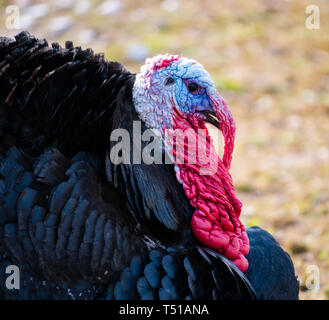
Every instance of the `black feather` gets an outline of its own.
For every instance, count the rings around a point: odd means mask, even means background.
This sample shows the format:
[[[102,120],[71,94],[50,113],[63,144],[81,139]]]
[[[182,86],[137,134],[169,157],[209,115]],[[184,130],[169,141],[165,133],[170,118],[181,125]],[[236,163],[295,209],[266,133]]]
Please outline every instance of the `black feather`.
[[[5,269],[8,264],[17,264],[21,271],[21,290],[9,291],[0,285],[0,297],[10,299],[254,299],[255,295],[261,299],[289,299],[297,297],[297,285],[290,259],[269,235],[255,230],[248,231],[251,242],[247,277],[223,256],[209,249],[199,247],[191,232],[190,220],[194,210],[177,180],[172,164],[152,165],[113,164],[108,157],[115,142],[109,141],[111,131],[117,128],[127,129],[132,137],[133,121],[139,120],[131,97],[135,77],[119,63],[105,60],[102,54],[95,55],[91,49],[83,50],[67,40],[63,49],[57,42],[49,46],[46,40],[38,40],[26,32],[20,32],[13,40],[0,37],[0,283],[4,283]],[[130,147],[131,153],[136,146],[133,138]],[[142,122],[142,133],[147,129]]]

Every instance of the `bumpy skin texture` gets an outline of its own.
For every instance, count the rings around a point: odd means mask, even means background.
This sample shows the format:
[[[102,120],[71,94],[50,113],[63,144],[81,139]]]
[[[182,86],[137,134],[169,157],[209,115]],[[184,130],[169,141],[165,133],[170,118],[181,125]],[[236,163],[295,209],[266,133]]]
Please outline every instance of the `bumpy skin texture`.
[[[173,122],[174,106],[179,107],[182,113],[192,113],[197,110],[202,110],[209,107],[209,101],[206,88],[213,88],[214,84],[209,74],[202,66],[194,60],[172,55],[160,55],[153,58],[148,58],[145,64],[141,68],[141,72],[136,75],[136,80],[133,91],[133,96],[136,110],[139,116],[144,122],[148,128],[155,128],[160,130],[173,127]],[[186,87],[186,83],[183,79],[199,84],[203,89],[197,94],[191,95]],[[169,76],[175,81],[168,85],[166,81]],[[173,101],[174,105],[170,103]]]
[[[16,264],[20,267],[21,290],[9,290],[0,285],[0,298],[13,299],[93,299],[152,298],[253,299],[254,295],[248,280],[231,262],[215,252],[206,248],[200,248],[191,231],[189,223],[194,211],[181,185],[176,178],[173,165],[115,165],[104,160],[111,145],[108,141],[110,131],[119,127],[132,130],[132,121],[139,118],[132,100],[132,90],[135,78],[118,63],[105,61],[101,55],[94,55],[90,49],[75,48],[68,41],[65,49],[54,43],[50,48],[45,40],[38,40],[24,32],[11,39],[1,38],[0,45],[0,250],[0,283],[4,284],[7,275],[4,271],[9,264]],[[276,271],[277,261],[271,259],[271,270]],[[264,281],[260,290],[269,292]],[[142,123],[142,131],[147,127]]]
[[[202,142],[198,152],[204,154],[209,150],[212,164],[216,158],[213,170],[210,174],[200,174],[200,168],[205,167],[198,161],[194,164],[177,164],[179,171],[179,178],[184,188],[186,194],[192,205],[196,210],[193,215],[191,221],[191,228],[196,238],[202,243],[213,249],[223,254],[239,267],[241,271],[245,272],[248,267],[248,262],[245,256],[249,250],[249,241],[243,225],[239,219],[242,203],[236,198],[231,176],[224,166],[222,161],[219,159],[211,140],[208,134],[206,134],[206,142]],[[182,117],[177,123],[184,133],[190,128],[189,124]],[[192,134],[188,140],[198,141],[196,135]],[[174,151],[175,157],[177,156]]]
[[[203,244],[223,254],[237,265],[244,273],[248,267],[248,262],[245,256],[249,250],[248,238],[243,225],[239,219],[242,204],[236,196],[229,170],[234,146],[235,126],[233,118],[225,102],[216,91],[215,86],[209,75],[200,64],[193,60],[170,55],[166,55],[147,59],[146,63],[136,77],[133,92],[135,107],[140,117],[149,128],[156,129],[166,136],[166,145],[169,153],[173,158],[178,180],[182,185],[191,204],[196,209],[191,220],[191,227],[195,237]],[[219,159],[204,123],[202,116],[199,111],[212,111],[217,117],[219,127],[223,134],[225,144],[224,148],[223,159]],[[199,173],[201,169],[212,163],[202,164],[199,159],[190,159],[188,147],[192,143],[199,152],[199,157],[207,153],[210,148],[212,162],[216,159],[214,167],[208,174]],[[175,150],[183,144],[187,147],[179,157],[184,160],[179,162]],[[205,141],[199,142],[198,129],[204,129],[206,137]],[[197,90],[190,92],[188,86],[192,83],[198,86]],[[184,143],[184,136],[188,138],[188,143]],[[177,138],[174,144],[173,137]],[[182,138],[177,142],[178,136]],[[199,146],[204,149],[199,151]],[[191,130],[192,134],[186,134]],[[190,160],[196,160],[193,164]]]

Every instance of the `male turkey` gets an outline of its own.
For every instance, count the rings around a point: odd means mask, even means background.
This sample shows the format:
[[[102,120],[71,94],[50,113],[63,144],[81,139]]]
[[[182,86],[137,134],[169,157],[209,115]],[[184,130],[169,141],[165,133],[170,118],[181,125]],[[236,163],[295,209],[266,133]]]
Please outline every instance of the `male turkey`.
[[[103,55],[76,47],[69,41],[63,49],[56,42],[49,47],[46,40],[38,40],[25,31],[12,38],[0,38],[0,289],[0,297],[7,299],[267,299],[298,299],[298,285],[291,260],[269,233],[257,227],[245,228],[239,219],[241,204],[236,196],[229,171],[234,143],[235,127],[233,118],[223,99],[219,96],[209,75],[197,61],[170,55],[159,56],[147,60],[140,73],[131,75],[120,63],[105,61]],[[199,159],[207,155],[216,160],[213,174],[200,174],[206,167],[203,162],[187,163],[178,159],[188,157],[184,148],[186,142],[183,136],[183,151],[179,154],[176,143],[165,143],[160,151],[164,159],[168,154],[173,163],[134,163],[130,161],[114,161],[111,155],[116,142],[109,139],[114,129],[126,129],[132,137],[135,121],[141,121],[141,135],[150,128],[159,135],[176,132],[194,134],[204,129],[204,149],[198,149]],[[223,132],[225,146],[222,160],[216,153],[205,126],[208,121]],[[20,272],[20,290],[5,287],[7,265],[18,265]],[[128,149],[132,158],[146,146],[149,141],[139,142],[132,138]]]

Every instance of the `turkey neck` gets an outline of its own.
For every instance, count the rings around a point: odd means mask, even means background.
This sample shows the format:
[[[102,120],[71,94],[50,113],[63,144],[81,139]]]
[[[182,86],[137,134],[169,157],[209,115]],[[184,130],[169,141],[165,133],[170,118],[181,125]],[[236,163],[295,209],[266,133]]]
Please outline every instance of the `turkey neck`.
[[[240,216],[242,204],[236,196],[231,176],[228,170],[228,166],[224,164],[216,152],[211,138],[205,126],[195,117],[187,119],[176,113],[173,122],[173,129],[166,129],[166,141],[169,152],[173,157],[177,179],[183,186],[185,193],[191,204],[195,209],[191,221],[191,228],[194,235],[197,240],[208,247],[221,253],[229,259],[244,273],[248,267],[248,262],[244,255],[248,255],[249,247],[249,241],[244,227],[239,218]],[[192,159],[188,149],[195,144],[196,155],[196,159]],[[226,149],[230,149],[229,145]]]

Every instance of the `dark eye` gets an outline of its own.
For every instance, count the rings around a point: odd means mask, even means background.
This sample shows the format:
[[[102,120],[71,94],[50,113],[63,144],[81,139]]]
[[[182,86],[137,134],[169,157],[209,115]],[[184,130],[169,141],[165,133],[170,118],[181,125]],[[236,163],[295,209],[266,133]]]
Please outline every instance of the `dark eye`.
[[[198,91],[199,87],[196,83],[189,83],[188,86],[188,91],[191,93],[196,93]]]
[[[165,84],[168,85],[170,85],[174,83],[174,79],[172,77],[168,77],[166,80]]]

